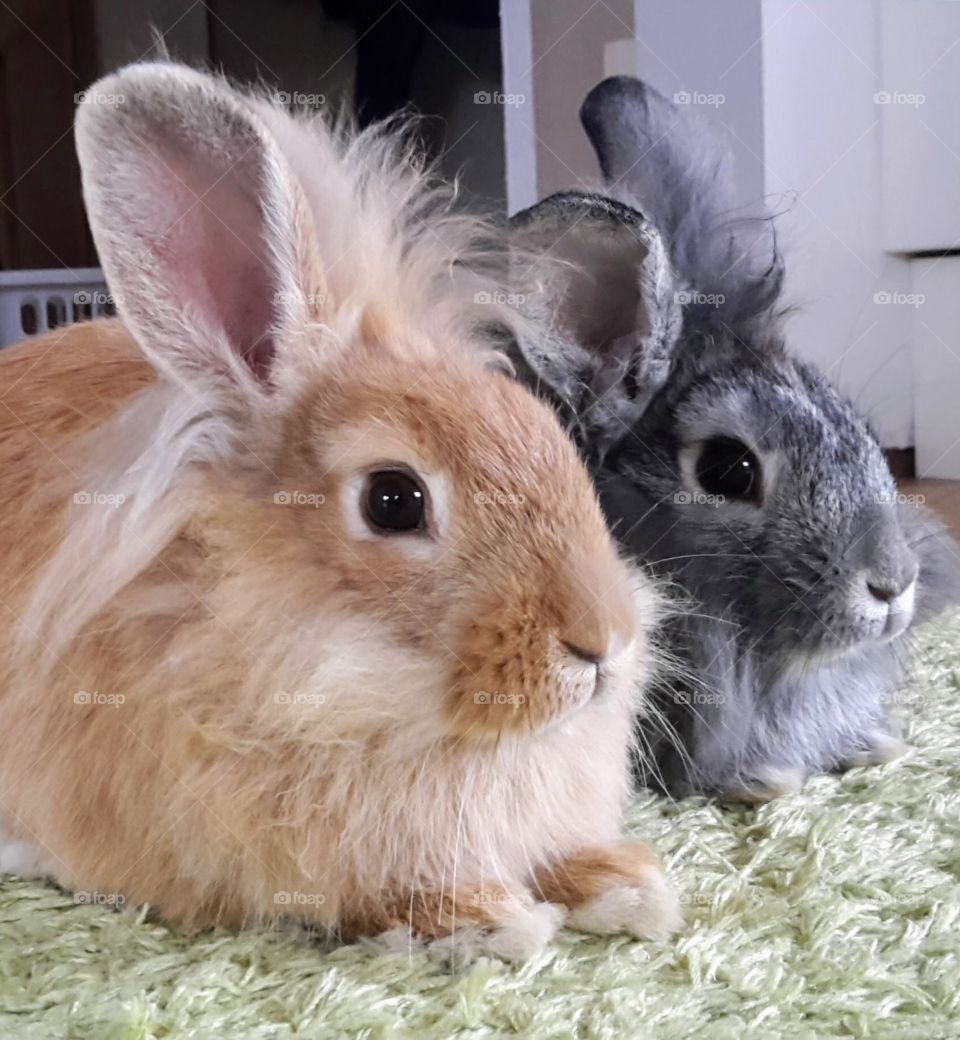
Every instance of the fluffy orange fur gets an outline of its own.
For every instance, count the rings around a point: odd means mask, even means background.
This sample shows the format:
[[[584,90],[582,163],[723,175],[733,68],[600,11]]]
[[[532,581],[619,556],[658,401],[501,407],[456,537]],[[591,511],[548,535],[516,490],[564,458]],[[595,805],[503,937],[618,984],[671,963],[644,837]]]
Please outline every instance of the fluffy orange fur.
[[[129,325],[101,320],[54,333],[0,354],[0,567],[8,622],[0,636],[0,814],[6,831],[35,850],[38,868],[70,887],[120,894],[185,927],[266,923],[292,917],[355,936],[402,925],[429,937],[448,935],[459,921],[487,932],[531,922],[545,865],[595,873],[570,904],[608,888],[643,886],[645,877],[581,852],[614,842],[627,785],[631,716],[648,661],[655,596],[618,561],[584,467],[550,411],[492,367],[481,345],[449,327],[439,341],[418,300],[407,308],[327,301],[300,326],[280,327],[276,367],[298,358],[269,394],[254,388],[220,338],[208,341],[217,379],[187,384],[194,365],[181,323],[141,290],[117,243],[105,233],[97,239],[112,282],[128,292]],[[365,528],[357,501],[363,475],[388,464],[410,467],[430,491],[431,534],[384,537]],[[131,70],[106,93],[161,94],[184,124],[194,118],[190,91],[212,93],[243,127],[244,139],[272,141],[257,102],[188,70],[163,65],[161,74]],[[291,194],[298,277],[329,282],[295,176],[273,158],[273,195]],[[96,232],[103,179],[84,165]],[[648,930],[653,935],[674,912],[668,906]]]

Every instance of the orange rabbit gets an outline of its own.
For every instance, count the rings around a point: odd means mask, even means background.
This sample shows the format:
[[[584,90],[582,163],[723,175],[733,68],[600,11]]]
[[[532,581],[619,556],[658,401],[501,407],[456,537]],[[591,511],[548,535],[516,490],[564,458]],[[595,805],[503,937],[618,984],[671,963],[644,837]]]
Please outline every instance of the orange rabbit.
[[[123,320],[85,323],[3,352],[0,358],[0,463],[4,602],[0,750],[0,867],[48,874],[64,886],[150,904],[164,919],[183,926],[262,925],[291,917],[352,937],[402,929],[421,938],[522,959],[542,947],[562,921],[587,930],[661,936],[677,925],[677,901],[646,846],[618,840],[632,716],[649,659],[656,595],[617,558],[585,471],[550,411],[507,378],[483,331],[492,307],[455,277],[485,245],[480,224],[450,215],[446,199],[384,130],[351,137],[185,67],[161,63],[131,66],[93,86],[78,113],[76,130],[90,224]]]

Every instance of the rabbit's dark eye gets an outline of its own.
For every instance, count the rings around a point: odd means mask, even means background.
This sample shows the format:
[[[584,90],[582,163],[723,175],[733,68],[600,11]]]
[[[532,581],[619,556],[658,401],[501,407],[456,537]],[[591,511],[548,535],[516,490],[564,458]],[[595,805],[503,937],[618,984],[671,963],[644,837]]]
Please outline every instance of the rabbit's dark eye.
[[[741,441],[726,437],[716,437],[704,442],[696,466],[697,480],[706,493],[733,500],[759,501],[761,492],[761,466],[754,453]]]
[[[368,476],[364,498],[364,506],[366,519],[371,528],[382,533],[407,532],[420,530],[425,527],[426,498],[424,490],[412,475],[398,470],[376,471]]]

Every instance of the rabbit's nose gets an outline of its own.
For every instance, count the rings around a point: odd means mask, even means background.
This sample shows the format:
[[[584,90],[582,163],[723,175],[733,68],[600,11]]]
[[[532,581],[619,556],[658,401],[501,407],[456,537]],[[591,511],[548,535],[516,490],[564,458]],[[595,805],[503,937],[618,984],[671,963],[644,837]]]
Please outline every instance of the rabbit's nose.
[[[859,515],[861,533],[857,543],[856,556],[862,567],[861,588],[875,604],[894,605],[910,591],[918,575],[918,563],[916,557],[905,541],[895,510],[874,504]]]
[[[614,661],[636,636],[630,617],[624,616],[629,608],[627,604],[611,606],[606,596],[603,603],[594,603],[574,621],[556,634],[567,665],[577,668],[592,666],[599,669],[608,662]]]
[[[636,618],[627,571],[612,551],[586,556],[575,551],[569,554],[548,577],[547,584],[560,609],[555,636],[562,650],[566,663],[573,667],[600,666],[618,656],[636,637]]]
[[[907,590],[912,583],[913,577],[905,583],[882,578],[878,580],[867,580],[867,591],[877,600],[884,603],[889,603],[895,600]]]
[[[563,669],[567,674],[577,677],[579,681],[592,683],[591,696],[597,696],[605,688],[608,672],[607,663],[614,660],[628,642],[623,634],[616,632],[606,635],[595,631],[590,633],[588,639],[577,642],[564,638],[559,641],[564,657]]]
[[[614,628],[608,631],[599,631],[595,629],[587,633],[581,633],[577,641],[567,638],[561,638],[560,643],[571,663],[577,665],[590,665],[598,667],[618,657],[632,639],[633,633],[626,630]]]
[[[596,666],[600,664],[606,656],[606,648],[602,649],[596,646],[588,647],[581,646],[563,639],[562,644],[567,653],[576,659],[580,662]]]
[[[889,604],[894,603],[910,590],[916,580],[918,572],[918,566],[914,561],[904,562],[898,567],[886,570],[881,573],[877,572],[869,573],[865,576],[867,590],[871,597],[880,603]]]

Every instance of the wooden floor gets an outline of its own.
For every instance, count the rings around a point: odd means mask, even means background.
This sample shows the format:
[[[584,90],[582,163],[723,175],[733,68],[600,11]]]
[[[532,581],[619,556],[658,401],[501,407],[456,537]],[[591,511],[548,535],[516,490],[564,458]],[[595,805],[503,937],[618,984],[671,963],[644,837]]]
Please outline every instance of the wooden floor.
[[[925,479],[899,480],[899,486],[902,494],[923,496],[921,503],[934,510],[948,525],[954,537],[960,539],[960,481]]]

